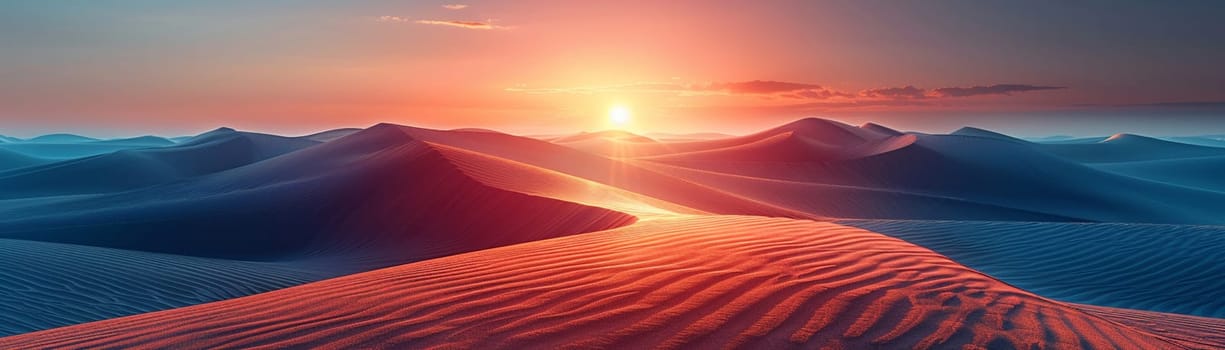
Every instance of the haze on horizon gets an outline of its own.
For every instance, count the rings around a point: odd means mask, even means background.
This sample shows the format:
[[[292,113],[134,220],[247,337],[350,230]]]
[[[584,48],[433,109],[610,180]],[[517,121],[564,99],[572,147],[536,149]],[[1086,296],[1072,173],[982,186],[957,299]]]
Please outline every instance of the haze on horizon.
[[[1130,3],[1095,1],[1068,4],[1052,2],[1000,3],[953,1],[934,3],[870,1],[787,1],[749,6],[733,1],[617,1],[562,4],[544,1],[493,2],[289,1],[165,3],[150,1],[67,1],[0,3],[0,133],[26,137],[57,131],[107,136],[191,134],[221,126],[288,134],[388,122],[439,128],[482,127],[521,134],[609,129],[609,111],[621,106],[633,112],[632,122],[617,126],[640,132],[749,132],[811,115],[855,124],[872,121],[907,131],[946,132],[968,124],[1021,136],[1064,135],[1081,136],[1131,132],[1159,135],[1223,134],[1225,128],[1225,28],[1225,4],[1209,1]]]

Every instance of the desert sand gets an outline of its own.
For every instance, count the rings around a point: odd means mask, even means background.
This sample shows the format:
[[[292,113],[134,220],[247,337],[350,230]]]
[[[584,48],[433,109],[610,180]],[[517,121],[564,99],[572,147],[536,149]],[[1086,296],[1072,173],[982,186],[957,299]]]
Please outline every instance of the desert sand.
[[[191,137],[103,140],[62,134],[0,144],[0,311],[0,348],[494,348],[1045,348],[1148,349],[1225,347],[1225,286],[1218,277],[1225,272],[1225,183],[1216,177],[1225,149],[1133,135],[1041,143],[972,127],[941,135],[902,132],[877,124],[854,126],[822,119],[805,119],[743,136],[655,137],[612,131],[532,138],[485,130],[435,130],[390,124],[289,137],[222,129]]]

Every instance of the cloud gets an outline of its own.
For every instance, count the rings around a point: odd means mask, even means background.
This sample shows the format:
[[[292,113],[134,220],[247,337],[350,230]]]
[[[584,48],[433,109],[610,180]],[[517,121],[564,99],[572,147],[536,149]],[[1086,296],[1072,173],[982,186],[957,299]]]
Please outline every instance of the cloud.
[[[835,98],[854,98],[853,94],[832,90],[821,88],[823,89],[809,89],[781,95],[783,97],[798,99],[802,99],[823,100]]]
[[[912,85],[868,89],[853,93],[826,88],[816,84],[765,80],[754,80],[750,81],[691,84],[684,84],[668,82],[643,82],[628,84],[601,86],[561,88],[532,88],[520,87],[504,89],[507,91],[534,94],[555,94],[559,93],[588,94],[607,92],[664,93],[683,96],[706,95],[752,95],[770,98],[776,97],[799,100],[820,101],[819,106],[827,108],[844,107],[915,105],[917,100],[932,100],[990,95],[1010,95],[1014,93],[1042,90],[1064,89],[1064,87],[1011,84],[997,84],[988,86],[958,87],[949,87],[930,89],[919,88]]]
[[[1040,86],[1020,84],[997,84],[988,86],[975,86],[967,88],[955,87],[940,88],[933,90],[933,94],[937,97],[965,97],[985,95],[1010,95],[1016,92],[1020,92],[1062,89],[1066,87],[1054,86]]]
[[[411,21],[407,18],[398,16],[380,16],[376,18],[376,21],[381,22],[399,23],[403,22],[407,22]]]
[[[909,85],[902,87],[880,88],[864,90],[859,93],[860,96],[872,98],[901,99],[920,99],[928,97],[926,90]]]
[[[419,24],[448,26],[469,29],[486,30],[497,29],[504,29],[505,27],[495,25],[489,22],[452,20],[418,20],[413,22]]]
[[[1163,108],[1186,109],[1225,109],[1225,101],[1162,101],[1160,102],[1137,103],[1115,104],[1102,104],[1098,103],[1078,104],[1074,104],[1064,105],[1067,107],[1075,107],[1077,108],[1086,107],[1099,108],[1097,107],[1114,108]]]
[[[562,88],[539,88],[535,89],[521,88],[515,88],[505,89],[509,91],[532,93],[572,93],[617,92],[662,92],[692,95],[721,94],[741,94],[768,95],[791,92],[800,93],[823,90],[819,85],[776,81],[753,80],[754,81],[695,84],[683,84],[664,82],[643,82],[617,85],[586,87]]]
[[[441,6],[444,8],[450,10],[460,10],[469,7],[469,5],[463,4],[446,4]]]

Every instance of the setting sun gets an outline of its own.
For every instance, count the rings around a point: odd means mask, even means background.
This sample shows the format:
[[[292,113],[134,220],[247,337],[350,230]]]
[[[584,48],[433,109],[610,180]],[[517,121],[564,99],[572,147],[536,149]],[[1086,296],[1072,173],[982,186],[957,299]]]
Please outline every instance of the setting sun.
[[[621,105],[617,105],[610,108],[609,113],[609,117],[610,123],[616,126],[623,126],[629,123],[631,119],[631,111],[626,107]]]

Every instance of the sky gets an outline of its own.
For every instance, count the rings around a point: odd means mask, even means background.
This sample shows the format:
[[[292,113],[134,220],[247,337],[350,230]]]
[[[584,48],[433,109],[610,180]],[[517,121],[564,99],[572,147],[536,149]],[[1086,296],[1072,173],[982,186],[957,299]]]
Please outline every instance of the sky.
[[[73,132],[107,136],[192,134],[221,126],[288,134],[387,122],[437,128],[481,127],[519,133],[548,133],[619,128],[642,132],[706,132],[745,133],[804,117],[823,117],[855,124],[870,121],[909,131],[948,132],[966,124],[1024,136],[1063,135],[1078,136],[1133,132],[1157,135],[1225,134],[1225,3],[1214,1],[776,1],[312,1],[0,1],[0,134],[30,136],[50,132]],[[629,111],[629,122],[617,125],[610,122],[610,110]]]

